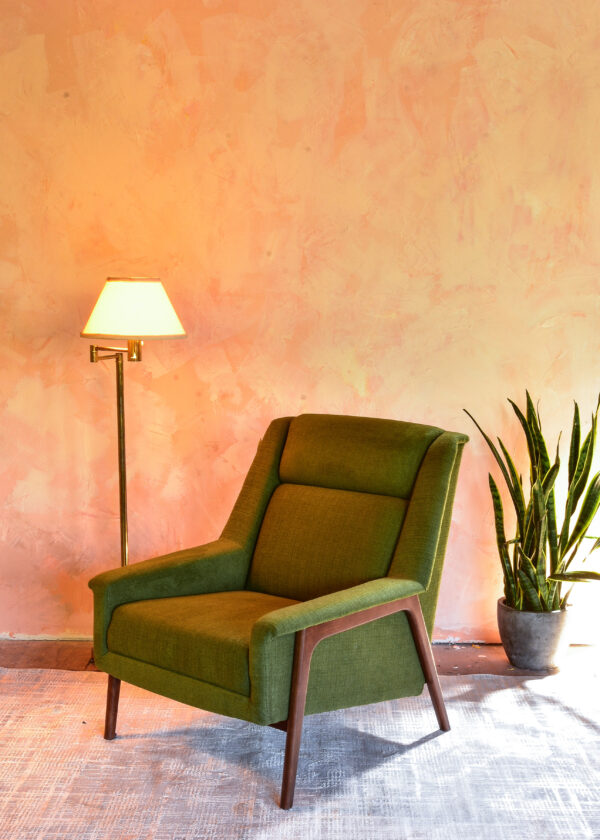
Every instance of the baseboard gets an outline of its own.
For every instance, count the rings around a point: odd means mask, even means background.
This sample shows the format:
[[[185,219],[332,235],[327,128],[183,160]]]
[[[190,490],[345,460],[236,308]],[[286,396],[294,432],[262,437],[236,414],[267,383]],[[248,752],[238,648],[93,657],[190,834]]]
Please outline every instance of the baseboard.
[[[0,641],[52,641],[71,642],[78,641],[91,643],[93,640],[93,636],[73,635],[62,635],[60,636],[44,634],[32,635],[8,633],[0,633]]]
[[[35,635],[4,633],[0,633],[0,641],[8,640],[23,641],[48,641],[67,642],[78,641],[93,642],[93,636],[73,635],[60,635],[39,634]],[[495,644],[481,640],[459,640],[452,638],[448,639],[437,639],[432,642],[433,645],[446,645],[450,644],[463,645],[478,645]]]

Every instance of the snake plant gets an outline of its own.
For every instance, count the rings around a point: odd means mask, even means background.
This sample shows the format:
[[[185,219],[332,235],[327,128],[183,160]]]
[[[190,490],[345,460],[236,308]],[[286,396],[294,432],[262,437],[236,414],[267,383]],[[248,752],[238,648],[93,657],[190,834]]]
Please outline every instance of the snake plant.
[[[508,399],[525,434],[529,458],[529,491],[527,499],[522,478],[502,440],[498,438],[498,448],[469,412],[464,410],[480,431],[499,465],[516,515],[516,533],[513,539],[506,539],[502,498],[494,478],[489,473],[489,483],[493,504],[497,545],[503,571],[505,600],[507,605],[516,609],[539,612],[564,609],[571,588],[562,593],[563,584],[581,581],[600,580],[600,574],[592,571],[570,570],[571,562],[579,555],[586,538],[595,540],[588,554],[600,546],[600,539],[588,536],[587,532],[600,504],[600,472],[590,478],[596,435],[600,398],[591,419],[591,428],[582,442],[579,406],[575,403],[570,442],[568,468],[568,486],[564,513],[560,530],[557,523],[555,484],[560,469],[559,444],[552,462],[542,432],[540,415],[527,391],[525,413],[513,401]]]

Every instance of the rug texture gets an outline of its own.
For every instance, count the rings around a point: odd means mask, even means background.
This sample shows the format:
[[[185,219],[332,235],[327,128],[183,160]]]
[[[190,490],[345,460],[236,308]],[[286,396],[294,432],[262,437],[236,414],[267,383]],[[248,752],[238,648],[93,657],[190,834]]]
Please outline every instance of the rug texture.
[[[96,673],[0,669],[0,840],[232,840],[272,838],[279,840],[454,840],[559,840],[600,838],[600,685],[597,677],[585,682],[566,673],[543,678],[477,676],[440,678],[453,731],[440,733],[426,692],[420,697],[309,717],[305,722],[294,808],[286,813],[278,808],[285,734],[196,710],[123,684],[116,741],[107,742],[102,738],[106,676]]]

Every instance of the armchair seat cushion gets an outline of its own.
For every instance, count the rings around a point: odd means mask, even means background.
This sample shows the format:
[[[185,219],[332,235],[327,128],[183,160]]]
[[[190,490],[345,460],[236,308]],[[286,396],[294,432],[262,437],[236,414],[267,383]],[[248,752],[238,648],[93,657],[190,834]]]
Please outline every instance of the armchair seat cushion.
[[[250,697],[249,660],[249,648],[252,629],[257,620],[268,613],[299,602],[294,600],[257,592],[244,590],[137,601],[121,605],[114,610],[107,634],[108,651],[113,652],[209,683],[242,695]]]

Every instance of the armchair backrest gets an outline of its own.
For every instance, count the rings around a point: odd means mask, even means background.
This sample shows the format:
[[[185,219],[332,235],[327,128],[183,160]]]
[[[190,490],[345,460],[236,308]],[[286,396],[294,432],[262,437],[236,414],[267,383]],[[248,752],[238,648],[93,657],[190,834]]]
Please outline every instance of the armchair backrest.
[[[442,538],[444,545],[453,493],[460,446],[467,438],[434,427],[391,420],[331,415],[304,415],[274,421],[265,435],[223,535],[248,545],[251,559],[246,588],[303,601],[389,574],[430,579]],[[413,544],[423,526],[428,528],[429,551]],[[408,544],[418,558],[398,556],[400,544]],[[408,528],[408,541],[402,538]]]

